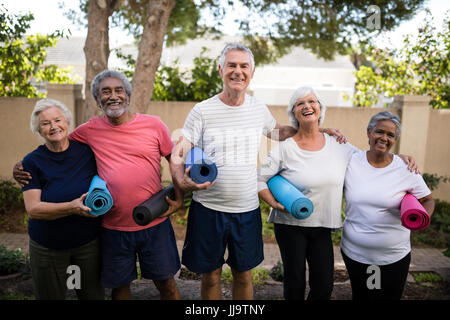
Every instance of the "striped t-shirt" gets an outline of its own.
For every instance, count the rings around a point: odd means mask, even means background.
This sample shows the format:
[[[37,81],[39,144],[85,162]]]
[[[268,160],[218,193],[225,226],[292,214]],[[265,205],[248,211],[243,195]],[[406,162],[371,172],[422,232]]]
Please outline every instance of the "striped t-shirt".
[[[214,210],[233,213],[244,212],[256,209],[259,205],[257,190],[257,159],[262,134],[266,135],[275,128],[276,122],[265,104],[253,97],[246,94],[244,103],[239,106],[230,106],[223,103],[217,95],[195,105],[186,119],[182,132],[184,137],[188,139],[193,145],[203,149],[204,153],[217,165],[218,173],[215,184],[208,190],[193,191],[193,199],[206,207]]]

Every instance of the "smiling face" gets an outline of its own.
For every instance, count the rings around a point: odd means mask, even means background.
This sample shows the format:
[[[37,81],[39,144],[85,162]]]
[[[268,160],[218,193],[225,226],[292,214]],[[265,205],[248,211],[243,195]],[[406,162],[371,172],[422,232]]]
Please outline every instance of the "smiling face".
[[[53,143],[59,143],[67,140],[68,133],[68,129],[69,125],[62,112],[58,107],[49,107],[39,113],[38,117],[39,121],[39,132],[42,137],[48,142]]]
[[[318,125],[321,112],[319,103],[317,97],[311,93],[306,96],[298,99],[294,105],[293,110],[294,115],[301,127],[302,122],[303,124],[316,122]]]
[[[374,128],[370,131],[368,130],[367,132],[369,140],[370,150],[379,153],[387,153],[391,149],[394,144],[396,140],[397,134],[397,128],[394,122],[387,120],[378,121]]]
[[[254,68],[251,63],[251,59],[249,55],[246,51],[236,50],[231,50],[226,54],[224,63],[223,68],[219,67],[219,72],[222,78],[223,82],[223,91],[232,91],[240,93],[244,93],[249,85],[254,73]]]
[[[99,89],[98,103],[100,107],[108,117],[113,118],[118,118],[122,116],[128,108],[129,101],[129,97],[126,92],[124,85],[120,79],[114,78],[105,78],[100,82]]]

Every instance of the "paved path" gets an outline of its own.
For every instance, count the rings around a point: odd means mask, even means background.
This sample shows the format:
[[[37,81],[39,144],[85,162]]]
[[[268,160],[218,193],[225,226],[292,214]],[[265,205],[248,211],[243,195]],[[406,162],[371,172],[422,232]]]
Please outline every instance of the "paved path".
[[[450,259],[442,254],[443,250],[432,248],[413,248],[411,258],[410,271],[435,271],[446,277],[450,278]],[[0,244],[4,245],[9,249],[21,248],[24,253],[28,253],[28,243],[29,239],[28,234],[0,233]],[[258,266],[270,270],[277,261],[281,260],[278,245],[270,243],[266,243],[264,246],[264,250],[265,260]],[[334,250],[335,266],[338,268],[345,268],[340,251],[339,247],[335,245]],[[183,245],[183,241],[177,241],[178,248],[181,256],[181,250]]]

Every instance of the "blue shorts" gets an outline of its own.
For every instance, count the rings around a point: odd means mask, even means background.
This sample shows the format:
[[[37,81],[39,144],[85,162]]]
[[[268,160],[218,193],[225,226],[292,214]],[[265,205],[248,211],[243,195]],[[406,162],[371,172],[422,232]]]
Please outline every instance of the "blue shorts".
[[[148,279],[157,280],[165,280],[174,276],[181,266],[174,233],[169,217],[164,222],[147,229],[136,231],[119,231],[102,228],[102,249],[103,263],[101,279],[103,287],[108,288],[118,288],[134,281],[137,277],[136,258],[138,257],[142,277]]]
[[[242,213],[229,213],[213,210],[205,207],[196,201],[192,200],[188,216],[188,222],[185,241],[182,256],[182,263],[190,270],[196,273],[209,273],[221,267],[225,262],[233,269],[237,271],[247,271],[259,265],[264,259],[262,235],[262,225],[260,208],[250,211]],[[224,258],[226,247],[228,250],[228,257],[226,262]]]

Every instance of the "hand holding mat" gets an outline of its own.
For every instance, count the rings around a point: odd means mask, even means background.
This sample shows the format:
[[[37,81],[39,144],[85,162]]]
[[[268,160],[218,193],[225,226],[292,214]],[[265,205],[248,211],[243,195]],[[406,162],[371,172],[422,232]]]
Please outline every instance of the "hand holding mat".
[[[411,194],[406,194],[403,198],[401,204],[400,212],[401,216],[401,221],[403,226],[411,230],[418,230],[426,228],[430,223],[430,216],[420,202]]]
[[[111,195],[106,185],[106,182],[97,175],[95,175],[91,182],[87,197],[85,198],[84,203],[87,207],[92,208],[90,214],[97,216],[102,215],[109,211],[113,204],[113,200]]]
[[[190,173],[189,173],[192,180],[197,183],[200,184],[207,182],[212,182],[216,179],[217,175],[217,168],[214,162],[209,159],[200,148],[194,146],[188,153],[186,158],[185,169],[186,170],[191,167]]]
[[[277,201],[280,202],[293,217],[299,219],[305,219],[309,217],[312,213],[314,208],[313,203],[305,196],[293,185],[287,180],[280,175],[276,175],[270,179],[267,183],[269,189]]]
[[[136,224],[143,226],[147,225],[168,210],[169,206],[165,198],[167,196],[173,200],[175,199],[175,194],[174,187],[175,186],[171,185],[161,190],[150,198],[134,208],[133,213],[133,218]]]

